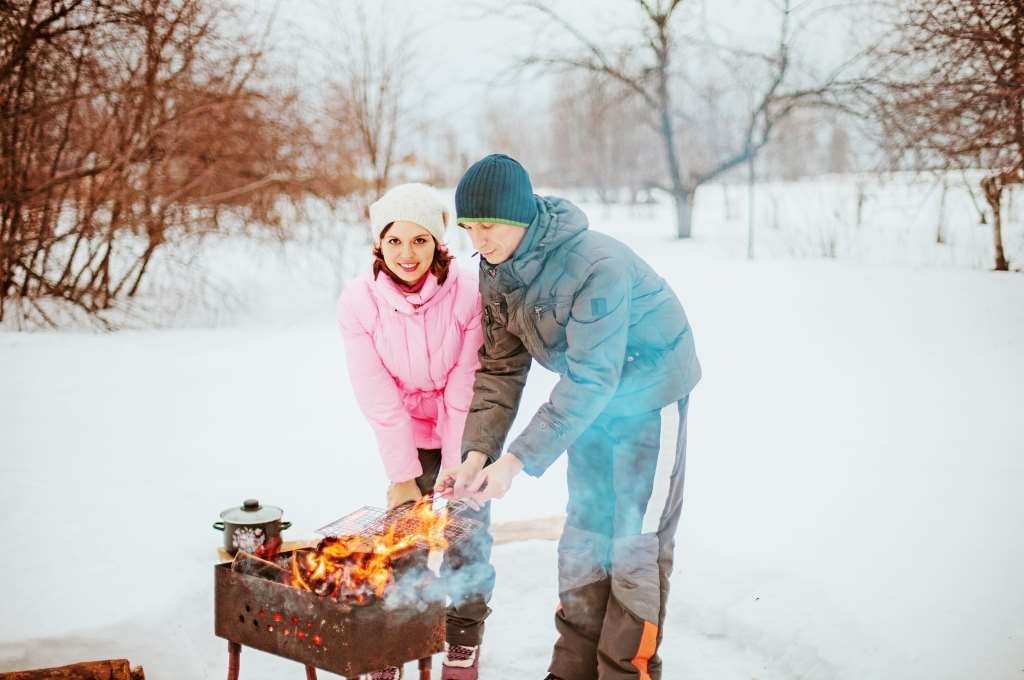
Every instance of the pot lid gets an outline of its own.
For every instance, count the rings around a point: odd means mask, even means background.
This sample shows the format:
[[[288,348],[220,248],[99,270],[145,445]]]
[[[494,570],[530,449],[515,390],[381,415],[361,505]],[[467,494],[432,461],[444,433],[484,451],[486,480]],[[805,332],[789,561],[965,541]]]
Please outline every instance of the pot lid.
[[[220,517],[223,521],[235,524],[260,524],[280,520],[284,512],[280,507],[263,505],[256,499],[246,499],[240,507],[229,508],[220,513]]]

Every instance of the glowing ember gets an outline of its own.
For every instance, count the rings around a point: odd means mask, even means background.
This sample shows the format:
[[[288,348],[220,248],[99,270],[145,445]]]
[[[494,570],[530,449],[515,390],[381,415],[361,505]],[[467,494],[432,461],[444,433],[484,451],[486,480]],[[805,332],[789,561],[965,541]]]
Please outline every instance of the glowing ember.
[[[393,581],[392,563],[395,558],[415,548],[443,549],[449,546],[444,533],[449,519],[447,509],[434,510],[428,496],[419,501],[399,520],[386,527],[383,533],[371,536],[355,535],[325,538],[314,550],[297,552],[292,555],[289,565],[291,585],[323,596],[358,604],[383,595]]]

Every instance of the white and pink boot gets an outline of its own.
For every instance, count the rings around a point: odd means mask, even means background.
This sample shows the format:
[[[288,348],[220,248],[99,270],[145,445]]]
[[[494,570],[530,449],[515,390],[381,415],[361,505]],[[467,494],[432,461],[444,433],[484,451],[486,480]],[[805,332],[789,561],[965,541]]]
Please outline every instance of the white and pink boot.
[[[443,660],[441,680],[478,680],[479,676],[478,668],[479,662],[479,646],[449,645],[446,641],[445,646],[445,656]]]

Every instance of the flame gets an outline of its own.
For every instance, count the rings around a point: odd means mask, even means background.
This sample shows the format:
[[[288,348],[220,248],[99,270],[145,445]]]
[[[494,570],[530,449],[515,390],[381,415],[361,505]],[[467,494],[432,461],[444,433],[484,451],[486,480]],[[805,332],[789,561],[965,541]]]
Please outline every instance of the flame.
[[[381,597],[393,581],[392,563],[395,558],[417,547],[425,547],[430,550],[447,548],[448,543],[444,533],[449,520],[447,508],[437,511],[433,509],[430,497],[424,497],[400,518],[387,527],[382,534],[370,536],[354,535],[324,539],[315,550],[292,554],[290,561],[290,577],[292,586],[321,595],[362,604],[372,596]]]

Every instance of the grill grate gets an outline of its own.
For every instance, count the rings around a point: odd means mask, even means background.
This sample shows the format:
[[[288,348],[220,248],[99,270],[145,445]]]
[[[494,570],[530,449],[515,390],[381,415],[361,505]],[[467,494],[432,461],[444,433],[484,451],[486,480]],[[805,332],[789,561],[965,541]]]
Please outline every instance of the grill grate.
[[[358,536],[377,536],[385,534],[390,527],[394,526],[396,535],[407,535],[419,531],[421,522],[412,511],[414,504],[408,503],[389,510],[371,506],[364,506],[333,522],[317,530],[319,534],[329,537]],[[460,543],[482,526],[482,522],[462,515],[470,507],[463,501],[453,501],[447,505],[448,520],[445,529],[445,537],[450,546]]]

